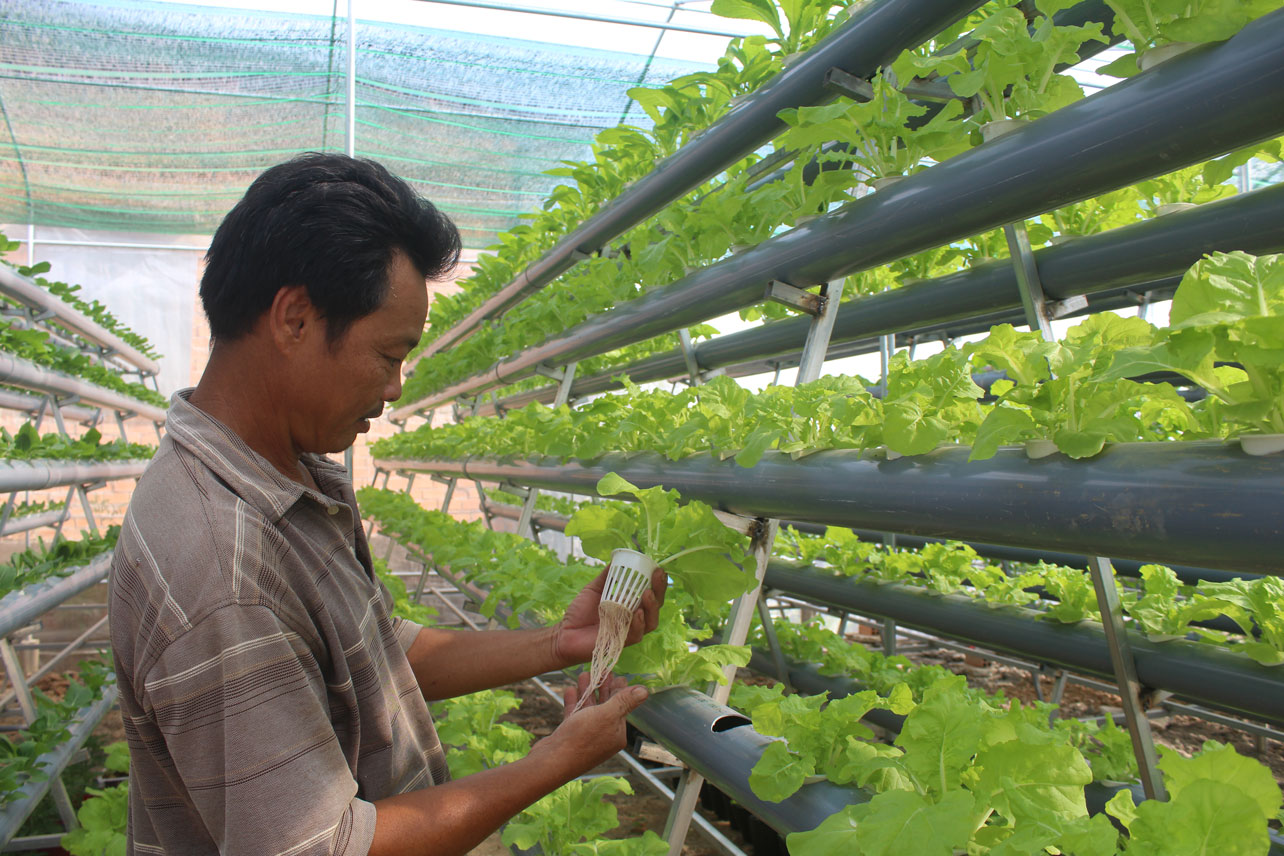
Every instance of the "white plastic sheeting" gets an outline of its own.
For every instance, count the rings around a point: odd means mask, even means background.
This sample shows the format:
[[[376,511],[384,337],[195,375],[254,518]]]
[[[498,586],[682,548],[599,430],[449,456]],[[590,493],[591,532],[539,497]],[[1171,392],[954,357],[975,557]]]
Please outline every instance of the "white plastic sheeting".
[[[207,245],[207,237],[97,231],[36,226],[33,261],[49,261],[52,267],[44,277],[81,285],[82,297],[100,301],[122,322],[151,341],[161,356],[160,391],[165,395],[191,384],[194,313],[200,312],[197,294],[203,251],[186,248]],[[21,224],[2,227],[7,237],[25,242],[10,259],[19,262],[27,262],[27,227]],[[65,241],[92,244],[130,244],[163,245],[172,248],[132,248],[108,246],[75,246],[41,241]]]

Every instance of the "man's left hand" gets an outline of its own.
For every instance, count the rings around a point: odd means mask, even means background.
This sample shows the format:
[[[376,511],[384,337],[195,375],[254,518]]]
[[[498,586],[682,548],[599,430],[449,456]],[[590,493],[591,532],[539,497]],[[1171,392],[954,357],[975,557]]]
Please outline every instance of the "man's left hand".
[[[607,569],[603,568],[602,572],[579,593],[570,604],[563,619],[554,630],[554,652],[559,661],[570,665],[588,662],[591,658],[598,632],[598,607],[605,584]],[[651,587],[643,592],[640,604],[634,613],[625,645],[632,645],[658,626],[658,616],[667,588],[667,577],[662,568],[652,573]]]

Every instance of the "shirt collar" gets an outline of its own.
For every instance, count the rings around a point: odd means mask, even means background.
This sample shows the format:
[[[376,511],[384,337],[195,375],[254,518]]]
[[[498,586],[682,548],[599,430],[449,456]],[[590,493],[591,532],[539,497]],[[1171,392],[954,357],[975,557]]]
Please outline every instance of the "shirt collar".
[[[190,403],[189,398],[195,388],[186,388],[175,393],[171,399],[166,425],[167,436],[195,456],[213,473],[226,483],[240,498],[274,522],[279,521],[305,494],[326,507],[347,504],[333,497],[344,495],[343,486],[347,484],[347,473],[344,467],[321,455],[306,453],[300,459],[312,474],[322,492],[317,492],[283,475],[262,456],[249,447],[242,438],[225,425]]]

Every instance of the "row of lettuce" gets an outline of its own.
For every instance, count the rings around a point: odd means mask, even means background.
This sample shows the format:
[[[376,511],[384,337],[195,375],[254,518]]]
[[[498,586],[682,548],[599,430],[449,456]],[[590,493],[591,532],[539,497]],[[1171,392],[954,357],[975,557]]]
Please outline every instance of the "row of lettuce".
[[[987,562],[968,544],[952,541],[926,544],[915,550],[860,539],[849,528],[827,527],[823,535],[809,535],[790,528],[782,529],[775,542],[775,557],[852,580],[904,586],[933,595],[960,595],[992,607],[1026,608],[1031,619],[1071,625],[1101,619],[1090,575],[1082,569],[1049,563]],[[1284,580],[1274,576],[1184,584],[1170,568],[1152,563],[1141,567],[1139,581],[1116,581],[1123,608],[1134,629],[1153,641],[1168,642],[1180,639],[1218,646],[1267,666],[1284,664]],[[582,506],[570,498],[540,495],[548,510],[570,517]],[[500,501],[518,498],[500,491],[491,491],[487,498]],[[1231,625],[1207,626],[1210,621],[1225,616]],[[620,507],[618,502],[597,503],[605,507]]]
[[[824,661],[826,668],[856,677],[866,689],[841,697],[784,695],[780,689],[738,685],[731,697],[762,733],[784,739],[769,746],[753,769],[749,784],[763,800],[784,800],[816,775],[873,792],[872,802],[847,808],[812,831],[789,836],[789,851],[797,856],[837,853],[957,853],[1028,854],[1052,846],[1071,854],[1183,853],[1208,835],[1237,852],[1265,852],[1269,822],[1280,813],[1281,793],[1267,768],[1211,742],[1191,760],[1165,750],[1162,766],[1171,801],[1136,805],[1127,789],[1112,798],[1105,815],[1089,816],[1082,788],[1094,780],[1133,780],[1135,775],[1128,736],[1113,726],[1050,718],[1052,708],[987,695],[941,667],[922,667],[857,646],[821,626],[781,626],[782,638],[795,657]],[[724,667],[748,663],[748,649],[702,644],[719,629],[728,599],[750,584],[734,560],[744,561],[743,537],[729,533],[701,503],[678,504],[676,495],[658,488],[639,491],[618,479],[600,486],[604,493],[633,492],[637,504],[586,504],[573,517],[567,533],[578,535],[586,554],[601,559],[626,542],[658,558],[697,545],[717,548],[688,554],[699,561],[669,563],[675,584],[663,607],[659,629],[625,653],[617,667],[656,688],[724,680]],[[492,616],[500,604],[543,621],[556,620],[574,592],[600,569],[595,563],[558,560],[557,555],[524,539],[422,509],[405,494],[368,488],[359,497],[365,512],[415,553],[490,592],[480,610]],[[518,758],[530,744],[501,728],[490,746],[481,719],[493,725],[500,711],[489,698],[460,701],[471,717],[461,729],[448,728],[462,771]],[[876,708],[906,716],[892,745],[878,742],[860,720]],[[522,817],[514,828],[523,846],[546,839],[548,820]],[[619,852],[649,853],[650,840],[634,843]],[[566,841],[558,852],[617,852],[575,849]],[[1122,839],[1110,817],[1129,830]]]
[[[901,455],[924,454],[946,444],[971,445],[971,460],[991,458],[1002,445],[1047,441],[1072,458],[1092,457],[1108,443],[1202,439],[1284,433],[1284,255],[1254,256],[1237,252],[1210,256],[1187,271],[1175,294],[1167,327],[1157,327],[1140,318],[1104,313],[1088,317],[1056,342],[1000,324],[979,341],[913,361],[899,352],[890,363],[884,392],[858,376],[831,376],[800,387],[772,386],[753,394],[726,376],[676,393],[627,385],[625,394],[603,396],[573,409],[533,403],[500,419],[473,417],[454,425],[425,426],[378,441],[372,451],[380,460],[509,455],[591,459],[607,452],[654,451],[673,459],[706,451],[752,467],[768,448],[799,455],[830,449],[876,450]],[[1158,372],[1208,393],[1189,402],[1172,383],[1134,380]],[[1005,374],[985,391],[974,380],[974,373],[994,369]]]
[[[872,80],[873,98],[867,101],[841,97],[831,103],[782,111],[786,130],[776,141],[776,150],[793,156],[777,180],[765,182],[754,168],[763,155],[752,154],[629,231],[506,314],[503,324],[491,324],[415,368],[399,403],[413,403],[590,317],[853,200],[872,183],[921,171],[983,142],[982,128],[995,121],[1032,121],[1084,96],[1080,84],[1063,70],[1076,63],[1085,44],[1106,42],[1102,24],[1056,26],[1051,16],[1075,4],[1059,0],[1025,4],[995,0],[916,49],[908,50]],[[602,132],[593,160],[554,171],[574,181],[557,188],[530,221],[501,236],[495,255],[484,255],[459,294],[434,300],[425,342],[455,324],[664,156],[728,111],[734,98],[762,85],[781,69],[785,41],[805,49],[831,30],[847,3],[777,5],[767,0],[760,3],[727,2],[724,14],[788,21],[785,38],[733,40],[717,71],[690,75],[660,89],[630,90],[655,123],[650,131],[625,126]],[[1279,160],[1279,139],[1046,213],[1029,226],[1033,245],[1095,233],[1159,214],[1167,205],[1209,202],[1236,192],[1226,181],[1248,159]],[[1281,5],[1277,0],[1229,5],[1190,4],[1156,13],[1156,0],[1110,0],[1117,31],[1130,37],[1135,50],[1104,70],[1121,77],[1137,73],[1136,58],[1171,40],[1173,32],[1188,33],[1190,44],[1227,39],[1253,19]],[[998,229],[849,276],[846,296],[868,295],[1008,255],[1006,240]],[[677,346],[670,334],[583,362],[580,369],[595,373]],[[948,83],[946,104],[916,100],[904,93],[910,83]],[[744,318],[777,317],[787,310],[774,303],[743,311]],[[697,337],[712,332],[704,325],[692,331]]]
[[[50,768],[47,757],[70,739],[70,728],[115,682],[109,664],[93,659],[81,661],[58,699],[34,687],[35,719],[0,745],[0,806],[21,797],[24,785],[45,780],[58,772],[73,798],[88,795],[77,811],[81,827],[64,836],[61,845],[75,856],[95,856],[126,851],[127,785],[99,789],[89,786],[105,761],[109,772],[127,772],[129,755],[123,743],[116,744],[104,754],[95,738],[90,737],[85,747],[90,750],[87,760],[72,759],[64,773]],[[161,408],[168,402],[152,388],[130,380],[95,355],[95,347],[68,328],[38,329],[16,319],[0,320],[0,351]],[[50,543],[38,537],[34,545],[12,554],[0,568],[0,608],[19,603],[32,588],[66,576],[110,554],[119,535],[119,526],[110,526],[101,534],[82,532],[78,540],[68,540],[59,532]],[[0,427],[0,461],[84,462],[141,461],[152,457],[154,447],[120,440],[104,441],[101,432],[91,426],[76,439],[57,432],[41,433],[31,421],[12,432]],[[46,262],[31,266],[9,266],[152,360],[160,357],[149,341],[122,323],[99,301],[82,296],[80,286],[44,277],[51,267]],[[10,496],[9,521],[51,512],[66,512],[64,501],[39,498],[20,502]],[[19,835],[40,834],[64,828],[47,798],[25,821]],[[11,253],[20,245],[0,234],[0,253]],[[0,299],[5,306],[18,307],[12,300]]]
[[[70,329],[59,327],[56,336],[49,331],[27,326],[19,319],[2,319],[0,323],[0,350],[57,372],[75,377],[157,407],[166,407],[167,401],[159,392],[138,382],[127,380],[93,354],[97,349]],[[47,261],[31,266],[19,266],[0,260],[57,298],[81,312],[101,327],[124,341],[149,358],[156,359],[160,356],[148,340],[122,323],[100,302],[94,299],[85,300],[80,294],[81,286],[41,277],[51,268]],[[19,244],[0,233],[0,254],[12,252]],[[15,307],[19,305],[7,298],[0,298],[0,305]]]

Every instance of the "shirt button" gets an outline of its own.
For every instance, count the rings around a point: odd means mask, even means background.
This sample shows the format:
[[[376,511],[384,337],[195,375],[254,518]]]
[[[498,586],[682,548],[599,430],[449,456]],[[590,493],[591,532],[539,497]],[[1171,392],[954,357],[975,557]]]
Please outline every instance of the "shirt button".
[[[339,513],[339,505],[331,505],[327,507],[328,513],[333,516]]]

